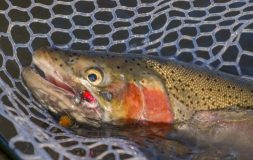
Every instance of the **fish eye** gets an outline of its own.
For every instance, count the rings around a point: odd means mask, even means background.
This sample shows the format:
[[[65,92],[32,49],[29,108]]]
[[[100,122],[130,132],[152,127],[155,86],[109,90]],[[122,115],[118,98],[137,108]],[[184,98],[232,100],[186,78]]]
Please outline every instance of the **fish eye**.
[[[90,83],[94,85],[98,85],[102,82],[103,78],[101,71],[98,69],[93,68],[86,71],[86,78]]]

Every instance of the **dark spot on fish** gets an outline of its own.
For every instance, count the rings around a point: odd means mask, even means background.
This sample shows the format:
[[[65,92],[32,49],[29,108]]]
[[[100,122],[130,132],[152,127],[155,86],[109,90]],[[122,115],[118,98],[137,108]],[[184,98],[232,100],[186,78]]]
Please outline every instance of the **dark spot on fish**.
[[[236,96],[234,97],[237,99],[240,97]]]
[[[133,69],[131,68],[128,69],[131,71],[133,71]]]
[[[184,101],[182,100],[179,101],[182,103],[184,103]]]
[[[175,73],[174,70],[171,70],[171,73],[174,74]]]
[[[92,61],[95,63],[96,63],[96,60],[93,59]]]
[[[211,79],[207,78],[205,79],[208,81]]]
[[[182,91],[185,91],[184,87],[183,89],[182,87]]]
[[[253,93],[253,90],[251,90],[251,93]]]
[[[117,66],[117,69],[120,69],[120,66]]]
[[[200,90],[204,91],[206,89],[203,88]]]
[[[201,74],[198,75],[201,79],[202,75]]]
[[[61,67],[63,67],[63,64],[58,65]]]
[[[214,82],[217,82],[217,79],[214,79]]]
[[[190,97],[192,96],[187,96],[188,99],[192,98]]]
[[[135,61],[134,57],[133,59],[132,57],[132,61]]]
[[[212,88],[209,88],[209,91],[212,91]]]
[[[230,96],[229,94],[228,98],[232,98],[231,94]]]
[[[125,63],[128,63],[127,59],[126,61],[125,59]]]
[[[194,79],[191,79],[192,82],[194,82]]]
[[[232,88],[230,87],[232,86],[227,86],[228,89]]]
[[[233,85],[232,89],[234,90],[235,88]]]
[[[140,63],[137,63],[138,66],[140,66]]]
[[[232,104],[229,100],[228,104],[231,105]]]
[[[75,68],[71,67],[72,71],[74,71],[74,69]]]
[[[225,98],[228,96],[225,94],[222,96]]]
[[[159,68],[162,68],[161,64],[160,66],[159,64]]]
[[[216,90],[219,92],[222,90],[218,89]]]
[[[55,58],[53,59],[56,61],[59,59]]]
[[[248,103],[248,100],[244,100],[245,103]]]

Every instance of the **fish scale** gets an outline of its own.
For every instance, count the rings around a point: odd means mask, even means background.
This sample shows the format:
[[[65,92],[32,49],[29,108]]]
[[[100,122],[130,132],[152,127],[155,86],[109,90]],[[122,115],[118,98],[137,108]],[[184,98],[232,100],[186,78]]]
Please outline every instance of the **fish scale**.
[[[178,64],[170,61],[161,63],[156,60],[146,60],[146,62],[150,68],[161,76],[165,83],[166,88],[169,95],[171,99],[176,99],[180,102],[187,108],[194,111],[222,109],[238,107],[241,108],[252,108],[253,104],[253,85],[251,82],[244,80],[239,80],[232,76],[218,73],[214,73],[207,70],[187,65],[182,64]]]

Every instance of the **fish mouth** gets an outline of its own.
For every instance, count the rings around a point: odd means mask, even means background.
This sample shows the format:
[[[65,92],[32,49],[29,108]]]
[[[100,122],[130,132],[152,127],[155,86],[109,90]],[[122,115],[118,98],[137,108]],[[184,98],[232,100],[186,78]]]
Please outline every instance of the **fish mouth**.
[[[48,98],[52,92],[55,92],[58,101],[62,101],[70,105],[65,105],[65,107],[59,106],[57,103],[50,100],[46,103],[43,103],[41,99],[45,96],[39,95],[35,96],[37,100],[43,104],[50,111],[58,116],[59,115],[67,114],[68,115],[78,122],[88,124],[97,127],[99,127],[103,118],[104,111],[95,97],[91,93],[88,89],[85,90],[86,94],[90,92],[89,96],[93,98],[83,97],[83,93],[79,93],[72,87],[58,77],[57,74],[53,76],[49,73],[43,71],[43,67],[39,67],[39,66],[33,63],[33,65],[24,69],[23,73],[23,77],[29,89],[34,93],[38,86],[47,92],[49,89]],[[54,106],[54,108],[50,107],[47,106]],[[28,84],[32,82],[34,84]],[[59,105],[63,103],[58,103]],[[45,101],[45,99],[42,100]]]
[[[33,71],[37,74],[42,78],[53,85],[59,89],[60,89],[73,95],[74,97],[76,94],[73,88],[66,83],[62,80],[58,79],[60,78],[54,78],[58,76],[53,76],[49,74],[47,74],[35,64],[33,65],[35,66],[31,67]]]

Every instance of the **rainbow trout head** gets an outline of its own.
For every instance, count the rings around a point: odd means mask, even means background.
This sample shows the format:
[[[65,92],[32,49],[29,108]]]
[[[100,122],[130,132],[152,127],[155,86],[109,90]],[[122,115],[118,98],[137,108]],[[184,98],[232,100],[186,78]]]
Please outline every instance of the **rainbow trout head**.
[[[69,53],[46,48],[35,51],[33,58],[33,63],[37,69],[30,67],[25,68],[22,74],[27,86],[38,101],[48,108],[52,112],[58,115],[67,114],[79,122],[99,126],[103,123],[109,123],[117,125],[128,124],[138,122],[165,123],[171,123],[173,119],[173,115],[169,103],[168,96],[161,80],[153,71],[149,70],[144,62],[140,59],[116,55],[110,55],[94,53],[85,53],[81,54],[77,53]]]

